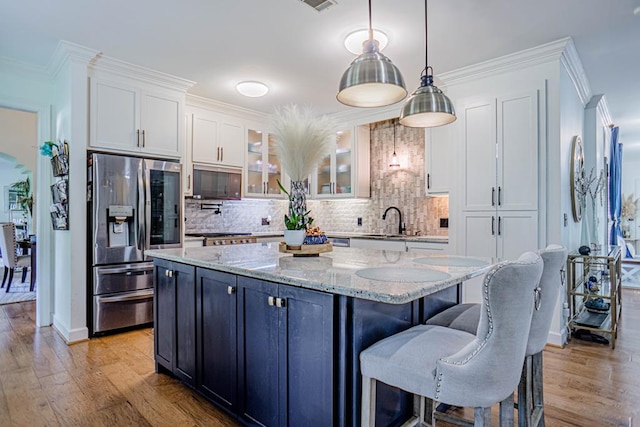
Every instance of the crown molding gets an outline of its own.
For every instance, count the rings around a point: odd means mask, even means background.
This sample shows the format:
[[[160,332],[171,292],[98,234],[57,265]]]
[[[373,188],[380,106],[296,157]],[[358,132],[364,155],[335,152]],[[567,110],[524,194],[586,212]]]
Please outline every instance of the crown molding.
[[[567,43],[562,52],[560,60],[568,73],[574,85],[584,106],[588,103],[592,96],[591,88],[581,61],[572,39],[567,37]]]
[[[49,79],[49,74],[46,67],[24,62],[12,58],[0,56],[0,68],[3,70],[19,74],[27,74],[36,78],[43,79]]]
[[[100,52],[71,42],[60,40],[48,64],[47,69],[50,77],[55,78],[60,72],[62,68],[68,61],[77,62],[83,64],[89,64]]]
[[[104,71],[129,79],[133,78],[141,81],[151,83],[169,89],[185,92],[195,84],[196,82],[171,75],[144,67],[132,64],[121,60],[106,56],[99,52],[89,64],[90,71],[97,72]]]
[[[216,112],[224,114],[229,114],[246,119],[262,122],[268,120],[270,115],[266,113],[241,107],[236,105],[230,104],[224,102],[187,93],[186,96],[186,105],[189,107],[193,107],[216,111]]]
[[[327,115],[342,123],[357,124],[372,123],[399,117],[404,100],[402,101],[385,107],[371,108],[353,108],[337,113],[329,114]]]
[[[607,126],[614,124],[612,118],[608,108],[608,104],[606,98],[604,94],[596,94],[598,95],[593,95],[585,107],[585,109],[591,109],[596,108],[597,112],[603,123]]]
[[[439,76],[446,86],[450,86],[505,72],[518,70],[555,61],[560,61],[567,71],[575,86],[581,100],[585,105],[591,97],[591,89],[574,44],[571,37],[567,37],[528,49],[441,74]]]

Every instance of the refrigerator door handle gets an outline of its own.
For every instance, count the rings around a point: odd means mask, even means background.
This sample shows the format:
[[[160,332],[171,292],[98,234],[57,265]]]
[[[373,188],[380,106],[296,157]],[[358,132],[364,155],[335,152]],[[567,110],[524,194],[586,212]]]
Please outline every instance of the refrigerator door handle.
[[[151,211],[150,207],[151,201],[151,194],[150,186],[151,182],[150,170],[147,161],[143,161],[142,165],[144,173],[144,192],[145,196],[144,205],[144,214],[143,219],[145,226],[145,244],[144,249],[146,250],[150,248],[150,243]]]
[[[138,232],[137,249],[143,252],[146,248],[145,243],[147,239],[146,232],[145,210],[146,192],[144,174],[145,163],[141,161],[141,165],[138,171],[138,212],[137,216],[138,228]]]

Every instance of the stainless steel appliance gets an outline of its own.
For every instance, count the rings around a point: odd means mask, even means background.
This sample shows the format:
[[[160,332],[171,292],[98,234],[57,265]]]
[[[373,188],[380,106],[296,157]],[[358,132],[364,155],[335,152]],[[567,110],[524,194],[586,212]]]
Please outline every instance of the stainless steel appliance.
[[[204,246],[211,246],[228,245],[252,243],[257,243],[257,237],[253,236],[249,233],[195,233],[186,235],[189,236],[204,237]]]
[[[88,322],[92,335],[132,326],[151,323],[153,319],[153,263],[145,254],[145,250],[174,247],[180,247],[182,238],[181,165],[175,162],[97,153],[91,153],[88,157],[87,186],[88,242]]]
[[[193,172],[193,198],[208,200],[214,199],[229,200],[239,200],[241,197],[241,172],[235,169],[213,168],[196,165]]]

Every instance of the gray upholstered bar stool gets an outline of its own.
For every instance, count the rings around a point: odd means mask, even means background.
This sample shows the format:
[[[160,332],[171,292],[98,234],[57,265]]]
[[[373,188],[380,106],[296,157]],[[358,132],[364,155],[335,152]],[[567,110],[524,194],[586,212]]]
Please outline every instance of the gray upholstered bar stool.
[[[538,298],[532,318],[526,352],[525,360],[518,389],[518,426],[544,426],[544,412],[542,358],[542,352],[546,344],[551,323],[559,291],[563,283],[567,252],[566,248],[558,245],[549,245],[546,249],[538,251],[544,263],[544,267],[539,286]],[[444,326],[471,333],[475,333],[479,324],[481,308],[481,304],[461,304],[450,308],[429,319],[426,323],[430,325]]]
[[[476,335],[454,329],[430,325],[419,325],[382,340],[360,353],[362,380],[362,426],[375,426],[375,399],[376,381],[381,381],[427,399],[457,406],[474,407],[476,426],[490,425],[490,409],[492,405],[509,397],[518,383],[526,349],[534,303],[534,293],[539,281],[543,267],[542,259],[535,253],[529,252],[524,254],[516,261],[497,264],[486,275],[483,282],[483,299],[479,325]],[[424,424],[424,414],[421,410],[415,425]],[[511,407],[511,419],[505,419],[505,423],[513,422],[513,407]]]

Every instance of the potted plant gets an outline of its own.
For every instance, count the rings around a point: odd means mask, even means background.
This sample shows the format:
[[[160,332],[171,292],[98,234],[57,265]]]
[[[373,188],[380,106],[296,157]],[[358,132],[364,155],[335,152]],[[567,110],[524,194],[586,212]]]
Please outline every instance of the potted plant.
[[[334,141],[333,136],[337,127],[335,121],[327,116],[316,117],[309,107],[302,109],[293,104],[282,108],[277,108],[271,120],[271,126],[274,139],[274,148],[281,161],[283,167],[291,178],[291,190],[287,191],[282,184],[278,181],[281,190],[289,199],[288,215],[285,215],[285,226],[287,231],[296,230],[306,230],[312,221],[306,206],[306,195],[304,185],[304,181],[321,160],[329,154]],[[303,237],[298,245],[302,245]]]

